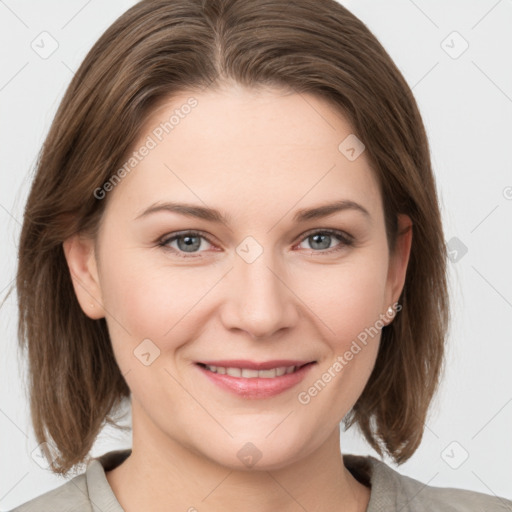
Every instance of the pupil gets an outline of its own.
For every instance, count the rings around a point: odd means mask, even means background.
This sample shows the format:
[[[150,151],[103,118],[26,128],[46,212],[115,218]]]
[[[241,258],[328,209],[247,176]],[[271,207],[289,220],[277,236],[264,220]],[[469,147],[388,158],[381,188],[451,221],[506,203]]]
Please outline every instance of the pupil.
[[[184,236],[178,239],[178,245],[180,248],[180,250],[183,250],[187,252],[193,252],[194,250],[199,248],[200,244],[200,242],[199,237],[195,236]],[[181,242],[182,240],[184,241],[184,245],[183,246]],[[195,238],[195,242],[194,244],[194,240]]]
[[[317,234],[312,236],[313,240],[313,245],[319,243],[320,243],[321,247],[315,247],[317,248],[324,249],[329,247],[329,245],[330,235],[322,234]],[[325,239],[323,241],[324,243],[316,241],[317,238],[321,238]]]

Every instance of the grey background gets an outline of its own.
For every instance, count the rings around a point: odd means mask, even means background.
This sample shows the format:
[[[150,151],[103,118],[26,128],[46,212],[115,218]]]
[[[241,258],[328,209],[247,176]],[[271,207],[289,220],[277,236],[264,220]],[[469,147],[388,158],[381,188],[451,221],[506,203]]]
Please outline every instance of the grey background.
[[[511,228],[512,212],[512,30],[512,0],[445,1],[395,0],[384,2],[347,0],[342,3],[367,24],[397,63],[417,98],[430,139],[434,169],[440,193],[446,238],[453,250],[449,276],[454,314],[448,345],[447,368],[439,394],[433,403],[421,446],[410,460],[398,468],[400,472],[434,486],[463,488],[512,498],[512,371],[512,339],[510,323],[512,316]],[[16,250],[22,214],[37,156],[59,102],[71,78],[88,50],[114,19],[136,2],[125,0],[90,0],[46,1],[0,0],[0,228],[1,232],[0,289],[2,299],[15,276]],[[5,511],[66,481],[39,466],[30,454],[38,447],[32,433],[24,386],[24,365],[17,367],[16,298],[14,293],[0,310],[1,341],[0,382],[0,508]],[[106,429],[91,451],[94,457],[114,448],[130,446],[130,437]],[[342,452],[376,455],[354,430],[342,434]],[[41,57],[32,46],[40,52],[51,50],[54,39],[59,47],[49,56]]]

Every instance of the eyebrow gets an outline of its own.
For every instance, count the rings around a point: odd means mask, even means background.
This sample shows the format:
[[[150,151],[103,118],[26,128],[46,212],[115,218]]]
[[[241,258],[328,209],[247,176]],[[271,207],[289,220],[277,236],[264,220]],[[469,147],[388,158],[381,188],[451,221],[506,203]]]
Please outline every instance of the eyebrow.
[[[211,222],[230,225],[231,216],[226,215],[215,209],[191,204],[171,202],[164,202],[162,203],[156,203],[147,208],[134,218],[136,220],[154,213],[165,211],[180,214],[185,216],[197,218]],[[326,217],[338,212],[350,210],[359,212],[364,215],[367,219],[372,219],[369,211],[361,205],[351,200],[341,200],[312,208],[300,209],[293,215],[293,221],[297,223]]]

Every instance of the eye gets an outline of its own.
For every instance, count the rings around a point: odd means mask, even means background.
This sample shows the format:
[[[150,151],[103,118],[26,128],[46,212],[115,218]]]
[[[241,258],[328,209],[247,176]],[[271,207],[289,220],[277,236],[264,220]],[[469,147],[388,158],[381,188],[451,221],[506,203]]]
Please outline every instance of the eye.
[[[354,240],[352,236],[341,231],[328,229],[312,231],[303,235],[301,243],[308,242],[313,253],[328,254],[339,251],[348,246],[354,246]],[[214,245],[204,234],[198,231],[186,231],[182,232],[174,233],[170,236],[165,237],[158,242],[158,245],[166,250],[168,250],[181,257],[195,257],[201,253],[200,249],[204,247],[203,241],[210,245]],[[338,240],[338,244],[333,247],[330,247],[333,240]],[[170,244],[177,244],[174,246]]]
[[[178,255],[184,257],[191,257],[182,253],[187,253],[192,254],[198,252],[198,250],[202,245],[202,241],[206,241],[208,244],[212,244],[204,235],[196,231],[185,231],[187,232],[176,233],[171,236],[161,240],[158,245],[166,249],[172,250],[174,252]],[[170,245],[176,241],[177,245],[176,247]]]
[[[308,242],[312,251],[321,254],[327,253],[328,254],[341,250],[347,246],[354,246],[354,240],[352,236],[337,230],[326,229],[324,230],[317,230],[306,234],[301,243]],[[340,242],[332,248],[331,244],[334,239],[336,239]]]

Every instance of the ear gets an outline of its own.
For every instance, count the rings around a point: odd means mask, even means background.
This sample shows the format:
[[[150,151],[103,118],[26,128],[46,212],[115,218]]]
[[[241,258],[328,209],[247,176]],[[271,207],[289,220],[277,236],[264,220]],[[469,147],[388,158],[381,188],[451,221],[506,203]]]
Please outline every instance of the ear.
[[[412,242],[412,234],[413,236],[412,223],[410,217],[404,214],[398,214],[398,233],[396,243],[394,250],[390,255],[384,307],[385,310],[397,302],[404,287]],[[393,316],[396,314],[394,310]]]
[[[75,234],[63,242],[63,249],[70,273],[75,293],[82,309],[87,316],[93,319],[104,318],[104,314],[100,283],[97,268],[95,254],[94,240],[83,236],[79,234]]]

